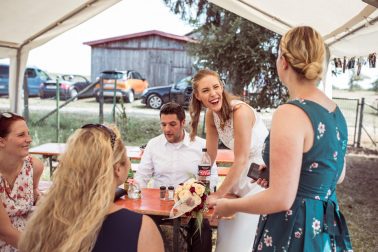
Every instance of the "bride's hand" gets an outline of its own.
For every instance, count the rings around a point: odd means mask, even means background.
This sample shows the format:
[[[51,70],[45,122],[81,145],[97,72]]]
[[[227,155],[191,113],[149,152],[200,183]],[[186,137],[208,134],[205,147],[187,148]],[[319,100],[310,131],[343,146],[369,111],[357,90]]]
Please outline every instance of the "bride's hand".
[[[213,208],[213,207],[216,203],[216,202],[219,198],[216,194],[212,194],[208,196],[206,200],[206,201],[208,208]]]
[[[212,219],[219,219],[223,217],[229,217],[234,215],[235,213],[235,211],[230,207],[229,202],[230,204],[230,199],[229,199],[222,198],[217,200],[214,206],[214,211],[212,217]]]

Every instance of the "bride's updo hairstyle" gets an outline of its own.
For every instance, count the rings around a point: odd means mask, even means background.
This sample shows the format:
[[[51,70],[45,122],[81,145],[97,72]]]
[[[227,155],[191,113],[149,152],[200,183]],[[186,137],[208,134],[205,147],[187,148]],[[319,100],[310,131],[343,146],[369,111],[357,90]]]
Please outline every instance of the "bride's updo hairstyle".
[[[317,31],[310,27],[306,26],[299,26],[301,27],[296,27],[288,31],[282,38],[280,42],[280,47],[281,53],[294,70],[296,72],[301,76],[309,80],[320,80],[322,77],[324,57],[325,57],[325,49],[324,42],[321,36]]]

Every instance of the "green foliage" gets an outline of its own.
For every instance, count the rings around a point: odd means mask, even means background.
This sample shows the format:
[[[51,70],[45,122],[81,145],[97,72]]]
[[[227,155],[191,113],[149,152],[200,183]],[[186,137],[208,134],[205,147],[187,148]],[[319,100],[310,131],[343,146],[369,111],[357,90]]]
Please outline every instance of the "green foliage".
[[[128,119],[126,111],[126,108],[123,99],[120,99],[120,104],[116,106],[116,124],[120,131],[122,136],[127,136],[127,128],[128,124],[127,123]]]
[[[279,35],[238,16],[204,0],[163,0],[175,14],[180,14],[181,18],[196,26],[197,30],[192,35],[198,38],[199,43],[188,44],[188,52],[197,59],[197,67],[202,68],[207,67],[217,71],[226,79],[226,83],[232,83],[232,92],[237,95],[241,95],[244,87],[252,83],[258,94],[252,102],[252,106],[267,107],[274,107],[287,100],[287,89],[280,84],[275,66],[276,56],[278,48]]]

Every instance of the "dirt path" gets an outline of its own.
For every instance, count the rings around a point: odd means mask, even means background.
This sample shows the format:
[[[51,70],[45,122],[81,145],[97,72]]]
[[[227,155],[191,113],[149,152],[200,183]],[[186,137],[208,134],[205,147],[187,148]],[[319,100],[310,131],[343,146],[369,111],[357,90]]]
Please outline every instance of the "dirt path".
[[[375,251],[378,247],[378,169],[378,155],[350,154],[347,157],[347,164],[346,177],[343,183],[337,187],[337,192],[341,210],[343,213],[347,221],[351,237],[354,251]]]

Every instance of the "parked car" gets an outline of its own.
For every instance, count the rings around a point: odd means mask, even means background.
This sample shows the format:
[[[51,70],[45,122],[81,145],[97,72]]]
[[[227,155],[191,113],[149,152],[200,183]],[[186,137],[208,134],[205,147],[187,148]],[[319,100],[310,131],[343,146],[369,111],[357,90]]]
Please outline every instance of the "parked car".
[[[59,79],[60,95],[60,99],[67,100],[75,96],[81,91],[87,87],[91,84],[89,80],[85,77],[81,75],[61,75]],[[57,81],[52,79],[47,81],[40,84],[39,90],[39,94],[40,98],[47,98],[56,96],[56,85]],[[93,87],[88,90],[82,94],[80,94],[78,98],[93,97],[94,93],[94,89]]]
[[[27,66],[25,70],[25,75],[27,76],[28,92],[29,96],[38,96],[39,92],[39,87],[41,83],[51,79],[49,75],[45,72],[37,67],[31,66]],[[0,64],[0,95],[9,95],[9,65],[7,64]]]
[[[153,87],[146,89],[143,93],[141,97],[141,102],[147,106],[151,108],[158,109],[164,104],[171,101],[175,101],[185,107],[188,107],[191,98],[192,92],[191,76],[187,76],[179,81],[178,83],[165,86]]]
[[[142,77],[140,73],[136,71],[132,70],[120,71],[110,70],[108,71],[104,71],[100,74],[103,81],[103,94],[104,98],[113,98],[115,93],[117,98],[123,98],[127,102],[133,102],[135,99],[140,97],[143,92],[149,85],[146,79]],[[99,101],[100,91],[100,84],[96,84],[94,92],[97,101]],[[116,82],[116,90],[114,90],[115,80]],[[101,81],[100,79],[97,81]]]

